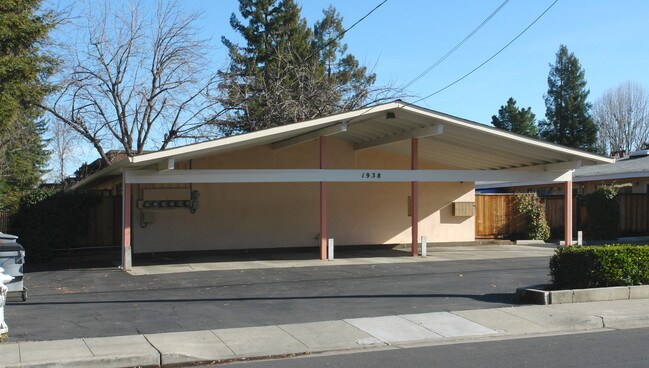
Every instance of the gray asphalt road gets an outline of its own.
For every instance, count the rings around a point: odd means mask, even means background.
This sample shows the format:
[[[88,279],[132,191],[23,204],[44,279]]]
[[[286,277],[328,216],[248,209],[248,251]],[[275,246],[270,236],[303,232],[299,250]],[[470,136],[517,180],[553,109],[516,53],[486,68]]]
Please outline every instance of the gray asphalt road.
[[[10,303],[6,308],[6,319],[10,326],[11,341],[123,335],[309,322],[385,315],[501,307],[512,303],[513,293],[517,287],[549,282],[547,257],[530,258],[452,262],[431,262],[361,266],[321,267],[185,273],[150,276],[131,276],[114,268],[101,268],[32,272],[26,275],[26,284],[29,288],[29,300],[25,303]]]
[[[649,340],[649,329],[637,329],[569,335],[462,344],[348,354],[310,357],[232,364],[228,366],[243,368],[306,368],[325,367],[329,368],[346,367],[389,367],[410,368],[431,367],[440,368],[477,367],[521,368],[574,367],[603,368],[649,368],[649,352],[646,345]]]

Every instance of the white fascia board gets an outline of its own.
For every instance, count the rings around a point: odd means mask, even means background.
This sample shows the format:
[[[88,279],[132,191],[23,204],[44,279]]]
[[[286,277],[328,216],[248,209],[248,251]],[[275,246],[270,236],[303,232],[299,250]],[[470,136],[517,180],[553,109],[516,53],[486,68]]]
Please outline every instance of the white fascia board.
[[[608,158],[594,154],[566,147],[559,145],[530,138],[504,131],[475,122],[464,121],[461,119],[438,113],[427,109],[412,105],[403,105],[402,109],[452,123],[452,124],[468,128],[472,130],[514,141],[531,145],[568,155],[575,156],[581,159],[603,164],[606,163],[615,163],[614,159]]]
[[[560,173],[556,172],[552,173],[541,171],[485,170],[386,170],[378,169],[354,170],[287,169],[269,169],[265,170],[174,170],[161,172],[154,170],[125,170],[125,183],[130,184],[180,183],[278,183],[301,182],[426,182],[495,181],[502,180],[516,182],[539,180],[554,181],[566,181],[572,179],[572,172]]]
[[[419,138],[428,137],[441,134],[443,133],[443,125],[434,125],[408,131],[394,135],[390,135],[367,141],[354,144],[354,150],[357,151],[380,146],[398,142],[414,138]]]

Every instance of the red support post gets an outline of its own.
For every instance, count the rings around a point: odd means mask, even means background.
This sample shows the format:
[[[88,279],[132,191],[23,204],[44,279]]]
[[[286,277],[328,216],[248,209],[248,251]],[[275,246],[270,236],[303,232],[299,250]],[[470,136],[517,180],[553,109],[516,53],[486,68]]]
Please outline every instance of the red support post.
[[[573,196],[573,185],[572,181],[567,181],[565,184],[564,210],[564,214],[565,246],[572,246],[572,232]]]
[[[328,242],[327,233],[327,182],[320,182],[320,260],[327,260],[327,240]],[[319,152],[320,160],[320,169],[325,169],[327,165],[327,137],[323,136],[319,137],[320,148]]]
[[[411,244],[411,253],[415,258],[418,254],[418,225],[419,221],[418,200],[419,193],[418,182],[413,181],[411,184],[411,196],[412,200],[411,209],[412,207],[411,226],[412,235]],[[411,170],[418,170],[418,138],[412,138],[411,143]]]
[[[131,237],[131,184],[127,184],[123,180],[122,207],[122,215],[123,219],[122,230],[122,266],[124,271],[129,271],[132,267]]]

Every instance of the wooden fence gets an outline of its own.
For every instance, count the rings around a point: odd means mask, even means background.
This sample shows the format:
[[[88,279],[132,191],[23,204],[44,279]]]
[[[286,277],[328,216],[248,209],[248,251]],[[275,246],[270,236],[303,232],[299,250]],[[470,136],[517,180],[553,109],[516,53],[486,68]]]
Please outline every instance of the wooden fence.
[[[97,205],[91,210],[87,219],[87,230],[85,236],[81,236],[68,246],[72,248],[83,247],[114,246],[119,246],[121,243],[122,205],[121,196],[104,195],[100,197]],[[8,224],[10,216],[10,212],[0,211],[0,232],[8,232]]]
[[[476,194],[476,219],[475,224],[476,238],[504,238],[520,236],[524,231],[525,224],[523,218],[515,212],[515,194]],[[629,235],[649,235],[649,194],[618,194],[618,200],[620,207],[620,219],[618,230],[620,236]],[[554,237],[563,237],[564,209],[564,196],[550,196],[541,198],[545,206],[546,218]],[[576,195],[573,199],[573,232],[586,228],[587,214],[584,198]]]
[[[476,209],[475,226],[477,238],[492,238],[509,237],[524,232],[525,225],[523,216],[516,213],[515,203],[513,194],[476,194]]]
[[[121,230],[122,216],[121,211],[122,205],[121,196],[102,196],[97,206],[91,212],[89,219],[86,239],[81,246],[86,246],[90,247],[97,246],[105,246],[120,245],[121,241]]]

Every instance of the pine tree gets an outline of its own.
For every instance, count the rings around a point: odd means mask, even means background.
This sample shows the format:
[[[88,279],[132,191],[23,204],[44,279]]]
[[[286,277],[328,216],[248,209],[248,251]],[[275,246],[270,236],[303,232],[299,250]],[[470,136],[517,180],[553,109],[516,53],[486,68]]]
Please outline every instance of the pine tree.
[[[551,69],[548,78],[548,91],[545,96],[546,110],[546,120],[540,123],[541,137],[546,140],[555,143],[596,153],[597,128],[590,114],[591,105],[587,100],[590,91],[586,87],[585,73],[575,55],[569,52],[565,45],[561,45],[556,55],[556,61],[554,65],[550,64]]]
[[[54,27],[55,18],[53,13],[40,11],[41,0],[5,0],[0,3],[0,191],[0,209],[15,209],[21,197],[33,189],[38,184],[48,157],[42,137],[45,131],[45,124],[42,118],[42,111],[36,107],[53,88],[45,79],[54,71],[57,64],[56,60],[42,51],[41,46],[47,39],[48,32]]]
[[[229,114],[220,121],[226,134],[254,131],[357,108],[368,102],[376,77],[358,62],[353,55],[347,54],[347,47],[338,37],[344,29],[340,15],[332,6],[323,11],[324,17],[311,28],[301,16],[301,10],[294,0],[271,0],[267,1],[241,0],[239,8],[243,21],[232,14],[230,23],[233,29],[242,35],[245,41],[244,45],[237,45],[223,36],[222,41],[229,51],[230,64],[226,70],[219,72],[222,79],[220,87],[223,97],[222,102]]]
[[[492,125],[497,128],[534,138],[538,137],[535,119],[535,114],[531,112],[531,107],[526,108],[518,108],[514,99],[510,97],[508,100],[506,105],[500,107],[498,111],[498,116],[494,115],[492,117]]]

